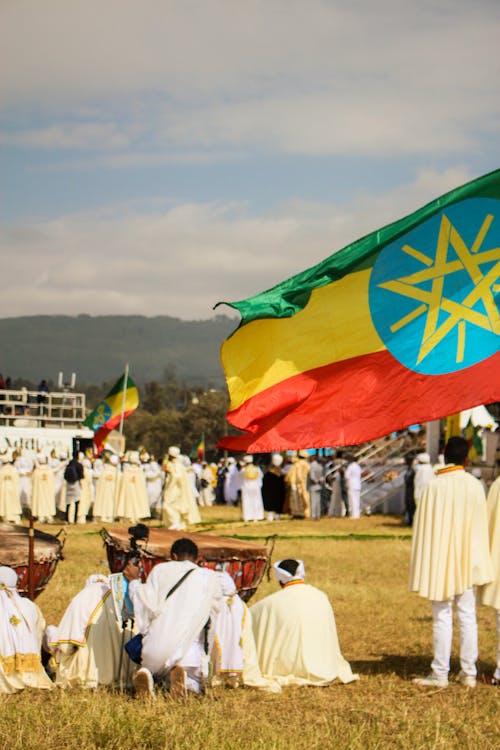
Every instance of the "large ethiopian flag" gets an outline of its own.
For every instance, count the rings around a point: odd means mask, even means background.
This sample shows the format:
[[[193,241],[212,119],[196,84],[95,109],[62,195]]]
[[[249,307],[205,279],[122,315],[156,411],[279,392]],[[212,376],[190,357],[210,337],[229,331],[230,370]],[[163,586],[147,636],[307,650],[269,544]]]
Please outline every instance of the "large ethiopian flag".
[[[221,355],[231,399],[228,421],[246,434],[220,440],[219,447],[237,451],[263,452],[293,448],[356,444],[417,423],[432,420],[478,405],[500,399],[500,169],[445,194],[415,212],[352,243],[319,264],[252,298],[228,304],[241,313],[240,327],[222,344]]]
[[[108,434],[114,429],[138,407],[139,397],[137,387],[128,374],[128,371],[117,381],[105,398],[85,420],[83,423],[95,432],[93,440],[97,450],[100,454],[104,442]]]

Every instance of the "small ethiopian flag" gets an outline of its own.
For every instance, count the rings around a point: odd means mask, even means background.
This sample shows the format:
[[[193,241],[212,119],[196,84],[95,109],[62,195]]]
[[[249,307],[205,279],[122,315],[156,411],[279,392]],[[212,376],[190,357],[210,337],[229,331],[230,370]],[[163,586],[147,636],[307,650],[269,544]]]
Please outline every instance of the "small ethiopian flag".
[[[234,451],[261,452],[357,444],[415,424],[439,418],[500,399],[500,169],[453,190],[407,216],[348,245],[319,264],[251,298],[228,304],[241,313],[240,325],[222,345],[221,356],[231,399],[227,420],[245,434],[222,438],[217,447]]]
[[[137,387],[128,374],[128,370],[115,384],[104,400],[99,403],[95,409],[82,423],[94,431],[94,443],[99,454],[108,434],[114,429],[136,409],[139,403],[139,397]]]

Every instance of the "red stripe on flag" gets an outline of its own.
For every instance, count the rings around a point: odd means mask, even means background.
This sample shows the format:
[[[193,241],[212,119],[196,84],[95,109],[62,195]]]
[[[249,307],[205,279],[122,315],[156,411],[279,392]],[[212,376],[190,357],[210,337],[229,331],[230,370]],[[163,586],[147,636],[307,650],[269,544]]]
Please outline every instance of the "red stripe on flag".
[[[472,367],[444,375],[429,376],[404,368],[388,351],[384,350],[301,373],[261,392],[227,415],[228,421],[239,429],[251,432],[240,436],[227,436],[218,443],[219,448],[236,451],[267,452],[278,450],[332,446],[353,445],[385,435],[413,424],[434,420],[462,410],[464,402],[469,407],[496,401],[500,368],[500,352]]]

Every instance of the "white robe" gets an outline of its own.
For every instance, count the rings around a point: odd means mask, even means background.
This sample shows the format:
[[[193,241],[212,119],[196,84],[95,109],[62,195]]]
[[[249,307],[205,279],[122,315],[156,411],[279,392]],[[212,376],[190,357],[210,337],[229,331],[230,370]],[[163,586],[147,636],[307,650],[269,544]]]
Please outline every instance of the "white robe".
[[[201,517],[190,487],[187,471],[178,458],[168,461],[165,470],[165,479],[163,505],[163,519],[167,524],[169,528],[176,529],[185,529],[187,525],[195,524],[201,522]]]
[[[149,461],[142,465],[146,481],[146,485],[149,504],[151,510],[159,510],[161,505],[162,491],[162,473],[160,465],[155,461]]]
[[[36,467],[32,476],[32,514],[41,521],[48,519],[52,519],[55,515],[56,510],[55,501],[55,484],[53,470],[47,465]]]
[[[127,680],[130,684],[136,667],[131,664],[125,651],[120,656],[122,649],[122,642],[131,638],[128,629],[123,639],[121,626],[117,621],[110,589],[106,583],[91,583],[76,595],[70,603],[57,628],[50,628],[49,647],[55,655],[57,665],[56,676],[56,684],[61,687],[76,687],[95,688],[101,686],[115,686]]]
[[[142,518],[150,518],[150,511],[144,475],[142,469],[137,465],[125,465],[121,477],[119,490],[117,507],[115,513],[115,517],[127,519],[134,522]]]
[[[22,510],[20,500],[18,472],[12,464],[4,464],[0,469],[0,518],[7,522],[15,523],[19,523]]]
[[[32,482],[32,474],[34,467],[33,459],[26,455],[22,455],[15,459],[14,465],[18,472],[19,476],[20,501],[23,508],[31,508]]]
[[[492,582],[480,588],[478,594],[478,599],[481,603],[492,607],[500,612],[500,476],[491,485],[488,495],[487,506],[490,546],[490,550],[493,566],[493,573],[494,577]]]
[[[191,561],[171,561],[156,565],[149,575],[145,584],[135,581],[129,586],[129,594],[133,602],[137,628],[143,634],[142,665],[159,677],[165,676],[176,664],[199,669],[206,676],[208,669],[208,658],[199,646],[200,639],[204,626],[210,618],[211,624],[209,640],[212,644],[217,616],[220,609],[222,595],[218,575],[213,571],[199,567]],[[189,569],[193,571],[167,600],[166,597],[170,590]]]
[[[282,685],[326,685],[338,677],[344,684],[359,678],[352,673],[350,666],[341,654],[333,611],[327,596],[317,588],[300,582],[292,582],[277,592],[265,598],[251,607],[252,622],[260,669],[264,677],[274,679]]]
[[[227,573],[221,573],[220,577],[223,596],[220,610],[217,620],[213,653],[214,675],[239,675],[241,683],[249,687],[253,687],[274,692],[280,692],[280,687],[275,681],[264,678],[259,667],[249,608],[238,595],[234,584]]]
[[[0,590],[0,693],[14,693],[27,687],[34,688],[51,689],[54,685],[42,667],[40,656],[41,640],[45,624],[41,612],[37,606],[28,599],[21,597],[14,589],[5,587],[2,583]]]
[[[97,482],[93,513],[94,518],[98,518],[105,523],[113,520],[115,505],[120,479],[117,467],[110,463],[104,465],[103,469]]]
[[[239,471],[240,477],[241,495],[242,513],[244,521],[257,521],[264,519],[264,509],[261,489],[262,485],[263,475],[259,467],[253,464],[247,464]]]
[[[417,508],[413,524],[413,535],[409,581],[409,589],[433,601],[444,601],[461,594],[472,586],[486,583],[492,580],[493,573],[489,552],[487,517],[484,491],[479,481],[460,468],[452,465],[442,468],[436,477],[425,487]]]

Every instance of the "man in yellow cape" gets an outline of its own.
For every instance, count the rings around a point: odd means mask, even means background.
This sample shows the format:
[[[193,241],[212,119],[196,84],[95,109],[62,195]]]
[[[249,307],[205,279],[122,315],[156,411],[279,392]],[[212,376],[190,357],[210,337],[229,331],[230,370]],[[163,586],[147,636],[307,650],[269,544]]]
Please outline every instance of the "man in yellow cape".
[[[304,582],[305,572],[302,560],[286,559],[274,564],[274,574],[281,587],[279,591],[265,598],[250,608],[259,664],[263,677],[275,680],[281,685],[326,685],[338,677],[344,684],[358,679],[358,675],[353,674],[350,666],[341,653],[337,635],[334,613],[327,596],[318,589]]]
[[[434,687],[447,687],[450,664],[453,617],[452,606],[455,601],[460,632],[460,657],[461,669],[458,680],[466,687],[476,687],[478,642],[474,586],[488,583],[493,578],[489,547],[485,495],[481,483],[464,470],[468,455],[468,443],[463,437],[450,437],[445,449],[445,465],[436,472],[437,476],[427,484],[418,503],[415,517],[409,580],[409,588],[432,602],[434,654],[430,675],[413,681],[420,685]]]

